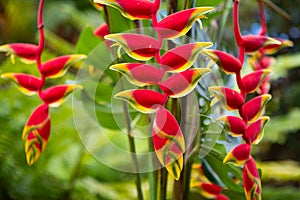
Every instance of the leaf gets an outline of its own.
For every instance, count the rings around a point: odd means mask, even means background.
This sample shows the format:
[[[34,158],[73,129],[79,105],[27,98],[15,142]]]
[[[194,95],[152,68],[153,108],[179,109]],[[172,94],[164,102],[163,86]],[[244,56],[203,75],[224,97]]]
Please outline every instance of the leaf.
[[[216,173],[221,181],[230,189],[235,191],[243,193],[244,191],[242,187],[236,183],[230,175],[231,174],[236,178],[239,180],[243,179],[242,178],[241,175],[242,174],[241,170],[237,168],[230,165],[227,165],[223,164],[224,156],[224,155],[219,152],[215,150],[211,150],[207,156],[203,159],[207,162],[212,169],[214,171],[210,173]]]
[[[93,31],[90,27],[86,27],[81,33],[79,37],[78,41],[76,45],[76,53],[79,54],[84,54],[88,55],[94,48],[102,42],[102,40],[94,36]]]

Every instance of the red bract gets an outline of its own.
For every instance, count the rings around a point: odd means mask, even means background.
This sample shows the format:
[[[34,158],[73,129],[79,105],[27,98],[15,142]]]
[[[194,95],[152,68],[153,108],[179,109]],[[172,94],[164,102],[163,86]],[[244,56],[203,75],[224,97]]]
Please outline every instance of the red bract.
[[[193,69],[187,70],[183,72],[175,74],[167,78],[163,83],[159,84],[160,88],[171,97],[173,98],[177,98],[182,97],[190,93],[196,86],[201,77],[207,73],[210,72],[210,69],[204,68],[198,69],[200,68],[196,69]]]
[[[211,103],[213,106],[218,100],[226,109],[231,110],[233,110],[241,108],[243,105],[245,100],[244,100],[243,96],[236,91],[232,89],[226,87],[218,86],[213,86],[209,88],[209,89],[212,94],[212,95],[214,98]]]
[[[34,76],[26,74],[14,73],[6,73],[1,75],[1,78],[7,78],[13,81],[16,85],[19,90],[23,93],[30,96],[35,94],[41,89],[42,85],[40,79]]]
[[[158,92],[152,90],[142,89],[138,89],[134,90],[128,90],[120,92],[115,95],[115,98],[121,99],[126,101],[134,108],[139,111],[143,113],[152,113],[156,111],[166,102],[167,98],[167,97]]]
[[[263,70],[258,70],[248,74],[242,78],[243,88],[246,92],[247,93],[252,93],[256,91],[260,86],[264,79],[273,71],[269,70],[266,70],[267,69]]]
[[[258,96],[250,100],[241,108],[240,113],[240,114],[244,120],[246,120],[250,122],[252,122],[259,118],[261,114],[264,109],[264,107],[269,100],[271,99],[271,95],[267,94],[259,96]]]
[[[222,121],[225,129],[233,136],[241,136],[245,133],[247,126],[247,124],[241,119],[237,117],[233,116],[222,116],[217,119],[218,121]]]
[[[72,93],[75,89],[82,89],[82,87],[83,86],[71,84],[73,85],[61,85],[48,88],[45,90],[41,92],[40,96],[43,101],[47,104],[52,107],[57,107],[61,105],[68,95]]]
[[[155,30],[159,33],[161,37],[169,39],[173,39],[186,34],[190,29],[195,22],[196,21],[202,18],[205,18],[205,14],[213,10],[215,8],[211,7],[200,7],[198,8],[193,8],[174,13],[166,17],[159,22],[155,28]]]
[[[137,60],[144,61],[151,59],[158,52],[160,48],[160,42],[155,39],[151,37],[140,34],[137,34],[125,33],[123,34],[110,34],[105,36],[105,39],[115,42],[114,46],[119,46],[123,48],[128,55]]]
[[[247,130],[246,130],[244,138],[247,140],[249,140],[250,143],[254,144],[258,144],[261,140],[263,136],[263,134],[264,128],[268,121],[269,121],[269,117],[263,116],[265,117],[262,117],[248,126]]]
[[[242,64],[239,59],[238,59],[231,55],[222,51],[216,50],[209,50],[205,49],[204,51],[203,49],[203,54],[209,57],[217,63],[217,64],[224,72],[229,73],[239,73],[242,68]]]
[[[93,32],[95,36],[96,36],[102,39],[103,40],[104,40],[104,36],[108,35],[109,33],[109,28],[107,24],[105,23],[104,23],[101,25]]]
[[[255,162],[253,158],[250,158],[246,163],[243,169],[243,178],[245,195],[247,200],[261,200],[261,183],[260,178]]]
[[[36,45],[24,43],[11,43],[13,44],[9,44],[0,46],[0,52],[7,52],[8,54],[15,55],[24,59],[20,59],[26,63],[34,63],[34,62],[37,57],[39,53],[39,47]],[[14,62],[13,58],[12,61]]]
[[[31,165],[38,159],[40,155],[44,150],[46,146],[50,133],[50,125],[49,108],[47,104],[43,104],[35,109],[29,118],[23,130],[22,138],[26,140],[25,143],[25,149],[27,161],[28,164]]]
[[[54,58],[42,64],[42,66],[40,70],[41,74],[42,74],[47,78],[57,78],[63,76],[66,72],[69,67],[74,63],[78,61],[82,60],[86,58],[86,56],[81,54],[75,54],[73,55],[67,55]]]
[[[162,78],[164,74],[164,72],[154,66],[148,64],[136,63],[120,63],[122,64],[118,64],[110,66],[110,69],[115,70],[123,74],[127,79],[127,80],[133,84],[141,87],[146,85],[150,85],[157,84]]]
[[[235,165],[240,166],[244,164],[244,163],[250,159],[250,155],[251,147],[249,144],[241,144],[237,146],[230,151],[225,158],[224,157],[223,163],[227,163],[229,162]]]
[[[246,36],[243,36],[242,43],[243,47],[245,48],[245,52],[248,53],[252,53],[258,50],[263,47],[266,47],[270,45],[280,45],[281,43],[281,42],[275,39],[269,37],[257,35],[250,35]]]
[[[180,176],[180,173],[183,167],[183,154],[185,151],[185,145],[184,138],[178,123],[173,115],[169,111],[162,107],[156,112],[156,117],[154,121],[152,132],[152,139],[154,146],[155,151],[158,158],[161,164],[167,169],[169,173],[174,179],[178,180]]]
[[[94,0],[95,3],[98,3],[110,6],[115,8],[119,10],[122,15],[123,15],[129,19],[133,20],[140,19],[150,19],[152,15],[152,14],[156,12],[153,2],[148,0],[129,0],[131,1],[125,0]]]
[[[293,42],[292,41],[280,38],[274,38],[280,42],[280,44],[275,44],[269,45],[263,48],[264,53],[269,55],[272,54],[276,53],[277,52],[281,49],[287,47],[291,47],[293,46]]]
[[[230,200],[228,197],[222,194],[220,194],[216,196],[215,200]]]
[[[212,46],[212,42],[196,42],[198,43],[194,43],[182,45],[168,51],[162,56],[160,64],[161,64],[164,69],[165,67],[165,71],[172,72],[181,72],[187,69],[192,66],[196,59],[203,49]]]

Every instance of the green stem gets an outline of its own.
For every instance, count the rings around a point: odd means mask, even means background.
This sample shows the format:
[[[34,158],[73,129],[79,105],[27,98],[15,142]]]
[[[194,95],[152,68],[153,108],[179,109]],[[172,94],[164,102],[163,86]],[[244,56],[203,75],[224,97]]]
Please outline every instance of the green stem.
[[[161,172],[160,181],[160,194],[159,199],[162,200],[166,200],[167,194],[167,188],[168,174],[167,170],[164,168],[163,168],[159,171]]]
[[[150,192],[150,199],[152,200],[156,200],[157,198],[158,180],[158,171],[156,170],[154,170],[154,163],[158,162],[157,161],[157,157],[154,155],[153,154],[150,158],[149,164],[152,166],[152,170],[149,174],[149,178]],[[148,143],[149,147],[149,152],[154,152],[154,147],[152,139],[152,137],[149,137]]]
[[[125,117],[125,119],[127,130],[129,145],[130,150],[131,154],[131,158],[133,162],[133,164],[135,176],[136,190],[137,188],[138,198],[139,200],[143,200],[143,196],[141,186],[141,179],[139,173],[138,161],[136,156],[136,152],[135,145],[134,136],[131,125],[130,121],[130,117],[127,103],[124,101],[122,101],[122,105]],[[122,80],[120,80],[121,82],[121,90],[124,91],[124,86]]]

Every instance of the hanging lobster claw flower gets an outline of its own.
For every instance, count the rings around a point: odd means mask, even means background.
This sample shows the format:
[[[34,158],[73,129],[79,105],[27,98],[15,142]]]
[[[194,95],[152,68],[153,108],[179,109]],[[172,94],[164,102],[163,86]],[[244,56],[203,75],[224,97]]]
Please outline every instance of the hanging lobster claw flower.
[[[246,200],[253,200],[253,199],[257,200],[261,200],[261,183],[260,178],[255,162],[253,158],[250,158],[246,163],[243,169],[243,175],[244,189],[246,197]]]
[[[104,40],[104,36],[108,35],[109,33],[109,28],[107,24],[105,23],[101,24],[93,33],[96,37],[101,38],[103,40]]]
[[[222,187],[212,183],[208,183],[198,182],[197,183],[193,183],[191,186],[192,189],[196,189],[197,192],[202,196],[208,199],[216,198],[221,192],[223,188]]]
[[[288,47],[292,47],[294,45],[292,41],[280,38],[277,38],[275,39],[281,42],[281,44],[277,44],[269,45],[263,48],[264,53],[269,55],[273,54],[277,52],[283,48]]]
[[[274,57],[266,56],[261,57],[257,58],[256,56],[252,56],[252,57],[248,59],[248,61],[251,66],[253,70],[270,69],[270,70],[272,69],[272,65],[276,62],[276,59]]]
[[[40,154],[44,151],[47,144],[50,133],[50,123],[49,108],[47,104],[43,104],[36,108],[31,115],[28,120],[23,130],[22,138],[25,139],[25,149],[27,161],[28,165],[32,165],[39,158]]]
[[[42,84],[40,80],[36,77],[31,75],[18,73],[5,73],[1,75],[1,78],[6,78],[12,80],[15,84],[18,89],[23,93],[29,96],[31,96],[37,93],[41,87]]]
[[[120,92],[115,95],[115,98],[124,100],[128,102],[133,108],[143,113],[151,113],[155,112],[166,102],[167,98],[167,96],[165,96],[158,92],[152,90],[142,89],[138,89],[134,90],[128,90]]]
[[[84,88],[80,85],[72,84],[68,85],[61,85],[48,88],[45,90],[41,92],[40,96],[43,101],[51,107],[58,107],[63,103],[67,96],[71,94],[74,90]]]
[[[226,87],[218,86],[217,86],[208,87],[212,97],[214,97],[214,98],[211,103],[211,107],[212,106],[217,102],[220,101],[221,104],[228,110],[233,110],[238,109],[243,105],[245,100],[244,99],[238,92],[232,89]]]
[[[259,89],[258,94],[267,94],[269,91],[271,86],[270,81],[271,77],[269,76],[267,76],[262,83]]]
[[[13,64],[15,62],[14,57],[15,55],[21,58],[20,59],[20,60],[25,63],[28,64],[34,63],[36,58],[39,53],[39,49],[37,45],[30,44],[24,43],[11,43],[13,44],[8,44],[0,46],[0,52],[7,52],[8,55],[11,55],[11,60]]]
[[[155,151],[158,159],[164,168],[165,166],[167,170],[172,177],[177,180],[180,178],[180,174],[182,170],[183,166],[183,154],[185,151],[185,145],[184,138],[179,125],[175,118],[169,111],[162,107],[160,107],[156,114],[156,117],[153,125],[152,134],[152,139],[154,146]]]
[[[246,120],[250,122],[252,122],[258,119],[263,111],[264,109],[264,107],[271,98],[271,95],[267,94],[265,94],[256,97],[250,100],[244,105],[243,106],[240,111],[240,114],[244,120]]]
[[[191,28],[194,23],[202,18],[205,18],[205,14],[215,9],[212,7],[196,7],[198,8],[194,8],[183,10],[179,12],[174,13],[166,17],[159,22],[158,23],[156,27],[155,25],[155,30],[159,33],[162,38],[173,39],[174,39],[181,36],[186,34]],[[199,21],[199,22],[202,28],[202,26],[201,21]]]
[[[186,70],[186,71],[179,73],[173,75],[167,78],[164,82],[159,84],[159,86],[164,92],[168,94],[169,97],[175,98],[179,98],[185,96],[191,92],[192,91],[193,91],[200,79],[206,74],[212,70],[205,68],[196,68],[194,69]]]
[[[160,49],[160,43],[155,39],[151,37],[145,35],[139,34],[123,33],[125,34],[110,34],[105,36],[104,38],[110,41],[117,42],[112,46],[119,46],[123,48],[128,55],[137,60],[144,61],[151,59]]]
[[[110,6],[118,10],[122,15],[131,20],[144,19],[150,19],[152,15],[152,14],[156,12],[155,9],[154,2],[153,2],[149,0],[129,0],[131,1],[125,0],[94,0],[95,3],[99,3],[105,5]]]
[[[215,199],[216,200],[230,200],[226,195],[222,194],[218,194]]]
[[[247,128],[247,125],[241,118],[233,116],[222,116],[217,119],[217,121],[222,121],[223,123],[224,128],[229,132],[229,134],[235,137],[241,136],[244,135],[245,132]]]
[[[258,144],[261,140],[263,138],[263,134],[264,128],[268,121],[269,121],[269,117],[265,116],[262,117],[256,121],[249,125],[245,133],[245,138],[251,142],[253,144]]]
[[[225,52],[218,50],[214,50],[206,49],[202,51],[202,53],[210,58],[215,61],[220,68],[226,73],[228,74],[231,73],[235,73],[239,72],[242,68],[242,64],[239,59]]]
[[[264,36],[256,35],[246,35],[248,36],[243,36],[242,43],[245,49],[245,52],[248,53],[252,53],[263,47],[266,47],[270,45],[280,45],[281,43],[281,42],[273,38],[268,37]]]
[[[248,74],[242,78],[243,88],[246,92],[247,93],[252,93],[256,91],[261,85],[263,81],[272,71],[270,70],[265,69],[263,70],[258,70]]]
[[[170,72],[181,72],[187,69],[191,66],[192,66],[196,59],[203,49],[210,47],[213,44],[210,42],[196,42],[198,43],[194,43],[182,45],[172,49],[168,51],[162,56],[160,65],[161,64],[165,69],[165,71]]]
[[[69,67],[76,62],[77,62],[86,58],[86,55],[80,54],[76,54],[72,55],[68,55],[57,57],[47,61],[48,62],[43,63],[41,68],[40,71],[46,78],[57,78],[63,76],[66,72]]]
[[[110,66],[110,69],[113,70],[117,71],[124,75],[127,79],[128,81],[137,86],[143,87],[143,86],[156,84],[161,80],[164,75],[163,71],[153,66],[148,64],[134,63],[120,63],[122,64],[117,64]]]
[[[229,162],[237,166],[241,166],[242,165],[247,161],[250,159],[251,146],[248,144],[240,144],[232,149],[226,156],[223,161],[223,163],[227,163]]]

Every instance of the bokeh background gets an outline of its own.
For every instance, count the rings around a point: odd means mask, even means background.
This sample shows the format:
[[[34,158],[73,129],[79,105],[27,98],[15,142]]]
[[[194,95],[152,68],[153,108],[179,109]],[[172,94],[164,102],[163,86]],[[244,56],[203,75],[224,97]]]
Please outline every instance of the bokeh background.
[[[8,81],[0,80],[0,199],[7,200],[43,199],[47,200],[56,199],[88,200],[101,199],[130,199],[135,196],[134,175],[120,172],[106,166],[88,153],[82,144],[76,131],[72,115],[71,98],[58,109],[51,109],[52,123],[52,131],[47,148],[37,163],[30,167],[26,163],[24,149],[24,144],[21,138],[22,129],[28,117],[32,111],[40,102],[37,98],[27,97],[20,93]],[[282,200],[293,200],[300,199],[300,83],[300,0],[294,0],[284,1],[276,0],[271,1],[277,8],[266,7],[266,15],[269,35],[273,37],[279,37],[292,40],[295,47],[284,49],[276,54],[277,62],[273,67],[274,71],[271,89],[272,99],[268,106],[267,112],[271,119],[265,131],[265,137],[262,143],[256,147],[254,156],[258,161],[263,173],[263,199]],[[93,30],[103,22],[101,14],[94,8],[88,0],[47,0],[45,6],[46,50],[42,57],[47,58],[76,52],[76,45],[82,31],[88,27]],[[12,42],[26,42],[33,43],[37,42],[36,10],[38,5],[38,1],[20,0],[0,0],[0,45]],[[259,29],[259,19],[256,4],[251,1],[242,1],[243,5],[240,11],[243,33],[257,33]],[[17,61],[13,66],[5,54],[0,54],[0,73],[7,72],[13,72],[36,73],[34,65],[25,65]],[[217,14],[209,16],[210,20],[207,28],[207,32],[213,41],[219,41],[216,32],[220,23],[224,5],[227,1],[218,1]],[[220,45],[225,49],[235,49],[234,45],[230,12],[229,17],[225,24],[225,30]],[[71,73],[58,81],[64,82],[75,77]],[[142,186],[147,190],[147,183]],[[210,1],[206,1],[208,6]]]

